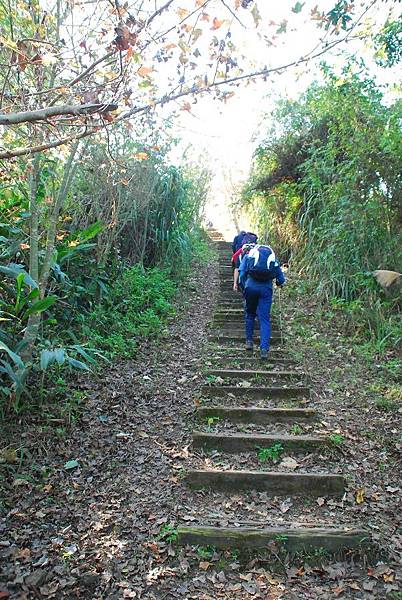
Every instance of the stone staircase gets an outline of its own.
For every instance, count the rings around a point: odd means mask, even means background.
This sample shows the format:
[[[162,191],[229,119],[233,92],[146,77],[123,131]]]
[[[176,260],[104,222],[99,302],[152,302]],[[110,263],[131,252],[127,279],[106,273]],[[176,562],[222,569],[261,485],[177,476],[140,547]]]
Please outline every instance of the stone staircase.
[[[211,230],[210,234],[219,257],[219,272],[220,276],[218,306],[213,315],[208,358],[212,366],[206,373],[206,381],[201,390],[202,401],[197,410],[198,423],[223,423],[228,425],[216,431],[193,431],[193,451],[245,455],[275,448],[298,454],[323,452],[330,443],[328,436],[319,432],[310,434],[319,416],[315,409],[309,407],[310,389],[303,371],[288,354],[273,308],[271,349],[268,361],[261,362],[258,355],[245,352],[242,297],[232,291],[231,249],[229,243],[223,241],[218,232]],[[279,548],[287,553],[321,551],[332,553],[365,547],[370,543],[368,532],[360,528],[330,523],[309,522],[309,515],[302,515],[302,522],[284,522],[282,513],[246,526],[237,521],[234,514],[233,526],[216,525],[212,514],[203,525],[179,525],[178,530],[178,543],[241,550],[255,550]],[[342,475],[325,472],[288,472],[277,465],[276,469],[227,469],[213,468],[188,470],[185,481],[196,493],[221,492],[227,497],[252,492],[262,492],[266,498],[280,496],[310,498],[326,496],[342,497],[345,491],[345,480]],[[301,425],[307,425],[309,433],[300,432]],[[258,328],[254,339],[258,347]]]

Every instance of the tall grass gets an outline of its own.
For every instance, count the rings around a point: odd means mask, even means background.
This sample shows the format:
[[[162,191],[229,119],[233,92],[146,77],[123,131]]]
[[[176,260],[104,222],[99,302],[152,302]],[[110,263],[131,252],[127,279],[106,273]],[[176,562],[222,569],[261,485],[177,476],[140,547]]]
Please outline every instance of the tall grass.
[[[273,117],[274,125],[256,152],[252,173],[243,193],[242,203],[253,216],[257,229],[276,245],[283,257],[294,261],[297,266],[313,283],[316,293],[348,314],[350,322],[381,350],[399,345],[401,338],[397,325],[400,306],[397,295],[392,300],[378,287],[371,274],[376,269],[401,270],[402,258],[401,230],[402,218],[402,157],[398,148],[401,140],[400,122],[401,102],[388,107],[384,104],[381,92],[372,81],[347,73],[341,81],[327,71],[325,85],[313,84],[297,102],[281,101]]]

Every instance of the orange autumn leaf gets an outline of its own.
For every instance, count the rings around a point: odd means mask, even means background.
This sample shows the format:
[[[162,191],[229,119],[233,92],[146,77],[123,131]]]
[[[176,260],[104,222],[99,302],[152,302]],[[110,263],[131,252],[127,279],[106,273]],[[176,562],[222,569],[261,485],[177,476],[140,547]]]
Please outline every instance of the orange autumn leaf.
[[[179,16],[181,20],[182,19],[186,18],[189,14],[189,10],[182,8],[178,8],[176,11],[176,12]]]
[[[130,60],[133,55],[134,51],[132,46],[129,46],[128,50],[127,51],[126,56],[125,58],[127,63]]]
[[[205,0],[196,0],[196,5],[197,7],[201,7],[204,4]]]
[[[151,67],[142,66],[137,70],[137,74],[142,77],[145,77],[150,74],[153,70],[153,68]]]
[[[182,110],[190,112],[191,110],[191,104],[189,102],[185,102],[182,107]]]
[[[24,250],[28,250],[30,248],[29,244],[25,243],[21,243],[20,246],[21,249]]]
[[[201,19],[201,20],[206,21],[210,22],[208,21],[210,21],[210,17],[207,13],[203,13]]]
[[[225,21],[221,21],[215,17],[213,19],[213,24],[211,28],[212,30],[216,30],[220,28],[224,22]]]
[[[133,159],[134,158],[138,160],[147,160],[149,156],[146,152],[137,152],[137,153],[133,155]]]
[[[169,43],[164,46],[165,50],[169,51],[170,50],[177,47],[177,45],[173,43]]]

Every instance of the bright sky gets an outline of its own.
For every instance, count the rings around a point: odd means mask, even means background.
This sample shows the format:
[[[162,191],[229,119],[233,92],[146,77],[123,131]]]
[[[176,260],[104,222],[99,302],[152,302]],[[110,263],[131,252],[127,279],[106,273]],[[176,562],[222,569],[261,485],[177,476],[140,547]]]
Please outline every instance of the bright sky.
[[[190,143],[207,160],[209,168],[214,172],[206,215],[217,227],[232,236],[234,224],[229,217],[228,204],[247,176],[255,146],[252,139],[256,134],[264,113],[269,114],[278,96],[297,97],[318,75],[319,60],[306,67],[305,65],[286,70],[280,75],[273,74],[267,82],[261,81],[239,87],[234,97],[224,103],[206,97],[197,99],[196,104],[192,104],[191,112],[182,112],[174,128],[183,141],[176,152],[178,160],[184,148]],[[262,19],[262,23],[272,21],[279,23],[284,19],[288,19],[288,32],[278,37],[270,48],[256,39],[253,20],[247,21],[247,30],[236,23],[233,24],[233,37],[247,56],[257,64],[265,63],[269,66],[278,66],[297,59],[311,50],[318,44],[323,33],[309,17],[310,12],[318,2],[308,0],[299,14],[291,13],[296,1],[266,2],[259,1],[258,6]],[[341,53],[336,49],[322,57],[339,68],[345,60]],[[383,23],[387,15],[383,5],[369,13],[366,17],[377,23]],[[361,43],[348,42],[348,50],[363,54],[367,61],[369,56]],[[319,10],[327,10],[335,5],[333,0],[318,0]]]
[[[210,39],[216,36],[216,51],[235,59],[246,72],[285,65],[321,49],[323,38],[330,43],[337,39],[333,32],[329,34],[310,18],[312,11],[327,12],[334,7],[336,0],[253,0],[245,10],[234,0],[209,0],[204,7],[203,0],[174,0],[169,9],[153,21],[146,33],[148,40],[139,56],[139,62],[132,63],[133,106],[152,100],[152,88],[140,88],[146,81],[137,72],[139,65],[151,74],[152,79],[158,86],[157,95],[180,91],[179,77],[183,78],[182,85],[202,87],[204,75],[211,82],[215,74],[223,82],[225,63],[216,67],[216,59],[211,57]],[[234,96],[225,102],[214,99],[214,92],[194,97],[188,96],[157,109],[161,128],[174,110],[179,114],[173,121],[172,136],[181,138],[181,143],[171,152],[173,162],[180,163],[186,150],[186,158],[191,155],[196,162],[206,165],[212,172],[211,190],[206,215],[215,225],[232,233],[234,226],[229,217],[228,204],[236,196],[250,169],[257,131],[265,114],[262,133],[269,127],[268,118],[279,96],[297,97],[318,75],[319,59],[309,63],[286,69],[280,74],[273,74],[265,81],[258,79],[254,82],[244,81],[237,87],[220,87],[222,91],[235,92]],[[92,32],[91,42],[85,35],[87,22],[94,9],[83,2],[78,20],[75,9],[72,14],[71,39],[76,45],[84,35],[84,44],[98,45],[98,36],[94,32],[103,15],[91,22]],[[373,6],[362,18],[359,28],[376,24],[375,30],[385,22],[390,8],[396,11],[397,2],[373,0]],[[144,18],[164,4],[163,0],[128,0],[135,13],[139,6]],[[345,60],[343,44],[323,55],[322,59],[340,69]],[[362,42],[348,42],[346,50],[359,56],[367,52]],[[170,60],[155,60],[155,53],[167,45],[172,47]],[[368,0],[355,0],[355,17],[362,11]],[[218,50],[220,41],[225,38],[226,47]],[[112,27],[108,34],[110,41],[114,35]],[[235,65],[228,75],[237,74]],[[229,50],[229,43],[233,43],[236,50]],[[194,40],[194,31],[199,31],[200,35]],[[229,27],[231,38],[225,37]],[[346,33],[341,31],[338,37],[343,38]]]

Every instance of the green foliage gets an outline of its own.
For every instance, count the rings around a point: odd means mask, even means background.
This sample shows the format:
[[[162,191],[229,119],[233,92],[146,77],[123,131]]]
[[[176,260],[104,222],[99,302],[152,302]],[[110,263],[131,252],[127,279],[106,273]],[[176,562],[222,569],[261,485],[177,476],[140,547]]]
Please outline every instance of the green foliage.
[[[170,146],[163,141],[164,133],[153,130],[145,134],[141,128],[141,141],[119,127],[103,142],[86,142],[80,157],[69,174],[71,180],[60,209],[53,243],[48,237],[55,205],[65,173],[65,162],[46,154],[40,157],[35,201],[38,213],[37,238],[32,243],[30,185],[25,159],[13,162],[9,170],[3,173],[0,196],[0,405],[3,411],[11,410],[18,413],[29,406],[43,409],[44,387],[47,382],[49,401],[60,401],[59,389],[54,384],[54,378],[76,369],[87,370],[94,368],[106,356],[133,356],[137,340],[160,333],[168,316],[172,314],[171,301],[179,279],[186,273],[192,260],[205,248],[199,226],[207,189],[208,176],[202,168],[172,166],[166,158]],[[27,324],[37,317],[33,348],[27,353]],[[49,246],[51,250],[49,278],[44,272]],[[138,150],[142,150],[146,160],[136,158]],[[33,251],[37,258],[37,269],[33,269]]]
[[[109,355],[132,356],[137,346],[138,338],[150,337],[161,332],[167,317],[173,314],[173,309],[171,303],[176,287],[168,270],[156,268],[145,270],[139,264],[125,270],[120,278],[110,287],[109,291],[102,304],[97,307],[89,316],[83,327],[83,333],[90,344],[104,351]]]
[[[208,432],[212,432],[213,430],[214,425],[220,421],[220,417],[206,417],[206,423],[205,430]]]
[[[350,325],[365,335],[379,354],[401,342],[397,298],[381,290],[371,275],[376,268],[400,271],[402,206],[401,185],[402,159],[400,152],[400,124],[401,102],[389,106],[384,104],[381,91],[368,77],[364,78],[354,73],[355,64],[344,68],[343,77],[337,77],[323,65],[324,84],[313,83],[298,101],[280,100],[273,116],[273,125],[256,152],[252,174],[243,192],[243,201],[261,235],[273,244],[283,259],[294,259],[310,280],[312,290],[335,305],[347,316]]]
[[[160,539],[164,539],[167,543],[172,543],[176,541],[178,536],[177,529],[171,524],[164,524],[161,529],[159,536]]]
[[[284,451],[283,446],[279,443],[277,443],[267,448],[258,448],[258,460],[261,462],[265,462],[270,461],[274,462],[278,460]]]
[[[331,444],[335,446],[340,446],[344,443],[345,439],[343,435],[335,433],[328,435],[328,438]]]
[[[300,425],[300,424],[295,423],[291,428],[291,433],[294,435],[302,435],[303,433],[303,429]]]
[[[205,546],[199,546],[197,549],[197,554],[200,558],[204,560],[208,560],[212,559],[216,551],[216,547],[212,546],[213,545],[209,545]]]
[[[383,30],[375,36],[374,41],[376,50],[376,54],[375,56],[377,64],[384,67],[392,67],[400,62],[402,58],[402,19],[392,21],[388,20],[383,28]]]

